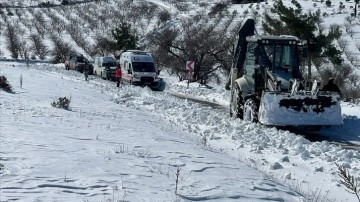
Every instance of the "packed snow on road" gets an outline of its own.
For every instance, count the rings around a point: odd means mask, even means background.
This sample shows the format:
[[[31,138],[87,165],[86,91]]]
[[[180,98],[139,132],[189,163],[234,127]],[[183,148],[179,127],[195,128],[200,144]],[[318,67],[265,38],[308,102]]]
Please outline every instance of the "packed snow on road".
[[[193,83],[188,88],[186,82],[180,82],[174,77],[160,73],[168,87],[162,92],[151,91],[150,89],[127,85],[117,88],[115,83],[92,76],[86,82],[83,75],[74,71],[66,71],[63,65],[14,63],[8,62],[0,62],[0,75],[4,75],[12,86],[14,93],[10,93],[0,90],[0,201],[16,200],[21,201],[265,201],[356,201],[356,196],[348,192],[341,183],[336,164],[343,166],[358,180],[360,175],[360,151],[355,149],[360,146],[360,106],[348,103],[342,103],[343,124],[322,129],[319,133],[324,140],[320,141],[310,141],[301,135],[276,128],[230,118],[228,106],[229,92],[224,90],[223,85],[209,84],[214,88],[205,88]],[[66,97],[71,100],[69,110],[52,107],[51,103],[61,97]],[[354,145],[354,149],[346,149],[325,139]],[[213,103],[209,105],[191,100],[196,99]]]

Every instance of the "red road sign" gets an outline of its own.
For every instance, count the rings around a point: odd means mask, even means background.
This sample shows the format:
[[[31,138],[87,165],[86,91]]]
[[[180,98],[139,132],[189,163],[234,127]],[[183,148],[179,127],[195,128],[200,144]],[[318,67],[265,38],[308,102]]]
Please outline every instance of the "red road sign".
[[[194,61],[187,61],[186,64],[186,70],[190,70],[188,71],[193,72],[194,71],[194,67],[195,63]]]

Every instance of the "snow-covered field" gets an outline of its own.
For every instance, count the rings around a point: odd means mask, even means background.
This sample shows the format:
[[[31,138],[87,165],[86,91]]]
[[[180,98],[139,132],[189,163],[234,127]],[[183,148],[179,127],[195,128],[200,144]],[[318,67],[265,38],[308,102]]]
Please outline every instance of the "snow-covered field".
[[[288,131],[264,126],[235,119],[229,117],[228,102],[229,92],[224,90],[224,85],[209,84],[214,88],[208,89],[192,83],[188,89],[186,83],[178,82],[176,78],[162,74],[169,87],[163,92],[153,92],[148,89],[131,86],[115,87],[115,83],[92,77],[86,83],[82,74],[72,71],[65,71],[63,65],[10,63],[0,61],[0,75],[6,75],[16,92],[12,94],[0,90],[0,201],[156,201],[350,201],[357,201],[356,196],[348,192],[341,183],[336,163],[343,166],[360,182],[360,106],[342,102],[343,125],[322,129],[319,136],[313,134],[308,139]],[[90,3],[81,11],[74,7],[39,8],[19,10],[12,8],[5,10],[17,14],[9,17],[10,21],[1,16],[0,25],[8,22],[21,30],[21,41],[29,47],[32,43],[27,40],[31,34],[39,34],[34,28],[35,14],[42,15],[48,24],[55,24],[56,16],[60,16],[64,26],[76,19],[84,25],[82,30],[87,36],[87,43],[94,46],[94,38],[110,31],[119,19],[106,17],[108,23],[96,23],[95,28],[91,28],[90,23],[81,17],[92,9],[98,15],[90,16],[93,21],[107,15],[109,11],[123,14],[131,11],[116,9],[123,1],[110,0],[105,3]],[[299,0],[304,11],[319,11],[326,16],[320,26],[326,31],[333,24],[340,24],[343,35],[337,43],[342,44],[350,55],[344,55],[345,60],[350,60],[349,56],[358,58],[359,19],[345,20],[351,13],[354,2],[344,2],[345,8],[341,9],[335,0],[331,7],[324,6],[326,2]],[[183,1],[192,9],[180,11],[175,5],[176,1],[156,0],[145,0],[171,13],[173,19],[185,19],[210,7],[198,7],[199,3],[213,5],[220,1]],[[262,13],[274,3],[270,1],[258,4],[232,5],[227,10],[239,12],[234,23],[245,17]],[[51,107],[52,102],[63,96],[71,98],[70,111]],[[145,27],[142,20],[127,19],[143,29],[144,34],[152,30],[157,18],[155,14],[148,19],[149,25]],[[86,53],[69,35],[69,31],[62,28],[56,32],[79,52]],[[0,3],[10,3],[15,6],[37,6],[41,1],[26,0],[19,1],[0,0]],[[6,46],[4,30],[0,36],[0,58],[12,58]],[[46,27],[44,42],[51,51],[53,47],[48,38],[57,30]],[[191,98],[216,103],[211,106],[193,102]],[[341,145],[352,144],[355,149],[343,149]],[[359,71],[357,62],[352,63],[355,67],[355,73]],[[173,94],[189,98],[181,100]],[[49,2],[59,4],[60,0]],[[289,6],[291,1],[283,1]],[[312,142],[307,139],[322,140]]]
[[[0,75],[5,75],[16,92],[12,94],[0,90],[0,201],[200,201],[356,201],[356,196],[348,192],[341,183],[335,163],[345,166],[356,179],[360,181],[360,154],[358,150],[344,149],[327,141],[320,141],[311,142],[301,136],[290,132],[230,118],[227,108],[220,107],[211,107],[172,96],[174,92],[218,103],[222,106],[227,107],[228,93],[220,86],[213,85],[213,89],[202,88],[195,84],[186,89],[186,83],[178,83],[175,78],[162,75],[169,86],[164,92],[154,92],[149,89],[125,85],[118,90],[115,83],[90,76],[89,82],[84,81],[83,75],[74,71],[65,71],[63,65],[10,63],[0,62]],[[343,102],[342,107],[344,125],[323,129],[320,133],[360,145],[360,107]],[[51,102],[63,96],[71,98],[70,110],[59,109],[51,106]]]

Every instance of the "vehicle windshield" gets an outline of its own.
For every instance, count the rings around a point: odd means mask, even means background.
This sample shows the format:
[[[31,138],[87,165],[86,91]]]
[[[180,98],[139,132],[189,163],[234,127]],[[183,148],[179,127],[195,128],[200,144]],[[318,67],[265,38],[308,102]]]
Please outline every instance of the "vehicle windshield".
[[[300,74],[299,67],[299,62],[298,51],[297,46],[289,45],[281,45],[267,44],[262,46],[265,48],[263,50],[265,51],[261,51],[262,57],[271,64],[271,68],[273,72],[290,73],[293,77],[297,78]]]
[[[103,62],[102,65],[104,67],[115,67],[117,66],[117,62],[116,62],[115,58],[111,57],[104,57],[102,61]]]
[[[85,63],[85,61],[83,57],[77,57],[76,61],[79,63]]]
[[[116,67],[116,62],[112,62],[108,61],[109,62],[105,62],[101,65],[104,67],[106,66],[111,67]]]
[[[132,62],[133,67],[133,71],[136,72],[156,72],[155,69],[154,63],[148,62]]]

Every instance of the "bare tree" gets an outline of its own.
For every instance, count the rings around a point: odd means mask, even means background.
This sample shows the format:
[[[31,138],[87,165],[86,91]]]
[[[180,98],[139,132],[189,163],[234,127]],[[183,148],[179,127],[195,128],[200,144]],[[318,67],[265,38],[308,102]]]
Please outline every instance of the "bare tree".
[[[0,23],[0,36],[2,34],[2,30],[4,30],[5,25],[1,20]]]
[[[32,43],[31,49],[35,52],[33,53],[39,57],[39,59],[44,60],[47,55],[49,52],[49,50],[47,46],[43,43],[42,39],[39,35],[35,34],[31,34],[30,37],[29,37]]]
[[[346,63],[343,64],[338,66],[335,66],[335,70],[337,81],[337,85],[338,83],[339,88],[342,88],[348,81],[350,75],[352,74],[353,70],[352,66],[350,64]]]
[[[346,97],[348,101],[355,103],[359,103],[360,101],[360,84],[359,86],[360,80],[360,76],[356,74],[351,74],[349,78],[350,83],[349,84],[347,87],[346,91],[343,93],[345,94],[344,97]]]
[[[24,14],[23,10],[21,9],[15,9],[15,13],[20,20],[21,18]]]
[[[26,39],[22,38],[19,38],[19,54],[22,59],[29,59],[29,56],[30,48]]]
[[[176,74],[181,80],[186,61],[190,60],[195,61],[194,79],[197,80],[206,75],[210,77],[214,76],[213,73],[214,69],[221,66],[223,68],[228,68],[228,61],[231,61],[231,54],[229,48],[233,42],[230,38],[223,34],[222,29],[218,28],[217,23],[209,23],[206,19],[206,15],[204,15],[205,20],[194,19],[182,22],[180,28],[170,26],[148,35],[149,46],[154,46],[152,50],[156,51],[155,57],[160,66],[168,67],[170,73]]]
[[[356,20],[356,18],[352,16],[347,16],[345,19],[346,22],[350,24],[354,24],[354,23]]]
[[[6,25],[5,33],[4,33],[7,40],[6,41],[6,46],[9,51],[10,51],[12,58],[13,58],[17,59],[19,55],[19,51],[20,41],[19,34],[18,36],[17,29],[12,24],[8,22]]]
[[[67,43],[62,40],[64,39],[62,39],[57,36],[53,34],[52,36],[51,34],[51,39],[53,43],[53,49],[51,53],[52,53],[53,58],[53,62],[56,63],[64,62],[65,60],[65,58],[68,53],[73,51],[72,47]]]
[[[346,22],[345,21],[344,26],[346,33],[347,33],[352,37],[353,37],[355,24],[349,23],[350,22]]]
[[[55,30],[58,34],[60,37],[62,32],[63,31],[65,30],[65,23],[60,17],[55,14],[54,10],[53,9],[52,11],[47,13],[48,16],[51,20],[50,24],[53,30]]]
[[[113,41],[112,41],[109,39],[110,37],[103,36],[99,34],[96,39],[95,44],[91,49],[91,51],[89,51],[89,55],[93,56],[98,55],[104,56],[109,54],[113,52],[112,47]]]
[[[4,22],[7,23],[8,22],[8,18],[9,18],[7,14],[5,13],[3,9],[0,9],[0,14]]]
[[[91,30],[97,29],[98,27],[97,15],[96,12],[92,12],[93,8],[89,6],[88,9],[81,9],[78,11],[79,17],[85,21],[88,24],[88,28]],[[122,19],[122,17],[119,18]],[[119,17],[118,15],[117,17]]]
[[[42,14],[38,12],[39,13],[34,13],[34,18],[33,25],[37,31],[39,35],[43,38],[45,37],[47,24],[45,20],[45,19]]]
[[[164,25],[164,23],[171,19],[171,13],[169,11],[165,10],[164,11],[160,11],[158,15],[158,20],[157,25],[159,26]]]

